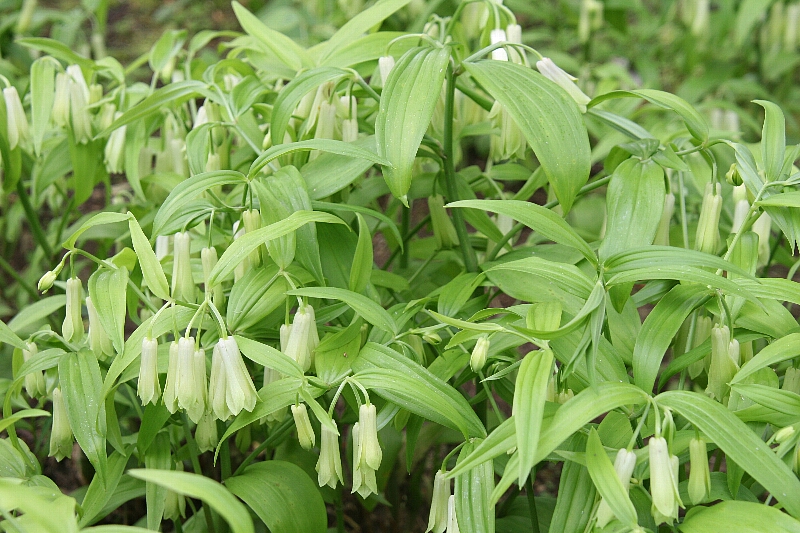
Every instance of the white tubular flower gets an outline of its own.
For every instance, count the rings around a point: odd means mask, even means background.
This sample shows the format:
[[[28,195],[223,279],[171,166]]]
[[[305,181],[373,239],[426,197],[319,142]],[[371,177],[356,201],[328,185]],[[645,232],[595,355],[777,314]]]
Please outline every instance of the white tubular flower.
[[[122,115],[116,112],[116,106],[111,103],[104,103],[101,108],[95,119],[97,128],[99,131],[103,131],[111,126],[116,118]],[[92,88],[97,87],[93,85]]]
[[[240,353],[238,345],[232,336],[224,339],[220,339],[214,348],[212,361],[211,380],[209,388],[209,401],[216,417],[223,421],[240,413],[243,409],[249,412],[253,410],[258,398],[255,388]]]
[[[626,493],[629,489],[631,477],[636,464],[636,453],[623,448],[619,450],[616,456],[614,464],[615,473],[620,480]],[[602,498],[597,511],[597,527],[605,527],[615,516],[605,500]]]
[[[379,70],[381,78],[381,86],[385,85],[391,71],[395,65],[395,61],[393,56],[383,56],[378,59]]]
[[[109,137],[104,150],[104,160],[108,173],[121,173],[124,171],[125,159],[125,142],[127,126],[125,125],[114,130]],[[116,118],[120,117],[122,113],[117,113]]]
[[[186,411],[189,417],[193,422],[198,423],[205,411],[206,397],[206,374],[204,350],[195,350],[195,339],[183,337],[178,340],[178,369],[176,385],[178,406]]]
[[[502,29],[495,29],[490,32],[490,42],[492,45],[503,42],[507,42],[506,32]],[[504,61],[508,61],[509,59],[507,51],[502,47],[494,49],[491,53],[491,57],[493,60]]]
[[[303,449],[310,450],[315,446],[315,433],[311,424],[305,403],[302,403],[298,405],[292,405],[291,410],[295,423],[299,443]]]
[[[370,494],[378,492],[375,474],[375,470],[371,468],[360,460],[362,454],[361,449],[362,447],[360,435],[360,425],[357,421],[352,427],[353,449],[353,487],[351,493],[357,492],[362,498],[366,499]]]
[[[688,486],[688,492],[690,500],[694,505],[702,503],[710,493],[711,487],[709,466],[706,443],[703,439],[693,438],[689,442],[690,458],[690,472]]]
[[[522,30],[520,25],[516,24],[509,24],[506,29],[506,38],[509,43],[522,44]],[[508,50],[509,61],[518,64],[525,64],[525,58],[524,56],[517,47],[509,47]]]
[[[26,374],[24,381],[24,386],[29,397],[34,398],[38,398],[46,394],[46,384],[45,384],[43,372],[39,371]],[[25,363],[38,353],[38,348],[36,344],[32,342],[26,342],[26,349],[22,350],[23,359]]]
[[[81,313],[82,285],[80,278],[75,277],[67,280],[66,295],[66,315],[62,327],[62,335],[67,342],[79,342],[83,339],[84,331],[84,326]]]
[[[90,348],[98,359],[102,360],[115,354],[112,342],[103,327],[98,314],[89,296],[87,296],[85,300],[87,308],[88,322],[88,335]]]
[[[205,171],[209,172],[221,170],[222,166],[221,163],[221,159],[219,154],[215,152],[212,152],[208,155],[205,166]]]
[[[487,335],[483,335],[479,337],[471,354],[470,361],[470,366],[473,372],[477,372],[483,368],[486,362],[490,346],[490,342]]]
[[[336,104],[324,100],[320,105],[318,120],[314,136],[315,139],[333,139],[336,123],[336,113],[337,109]]]
[[[185,496],[167,489],[165,497],[165,504],[163,516],[164,520],[172,520],[174,521],[179,519],[185,517],[185,509],[186,505]]]
[[[235,282],[242,278],[250,268],[249,256],[242,259],[237,265],[234,270],[234,282]],[[236,240],[245,234],[245,230],[242,223],[241,225],[239,221],[235,221],[232,229],[233,233],[233,240]]]
[[[68,124],[70,115],[70,86],[71,82],[69,74],[64,73],[57,73],[55,81],[55,91],[52,109],[52,118],[55,124],[63,128]]]
[[[191,263],[191,238],[188,232],[179,232],[174,235],[172,284],[171,291],[173,298],[187,302],[195,303],[195,284],[192,276]]]
[[[653,244],[667,246],[669,245],[669,236],[670,222],[673,216],[675,208],[675,197],[673,193],[667,193],[665,196],[664,206],[659,224]]]
[[[305,372],[310,368],[312,362],[313,352],[319,343],[314,311],[312,305],[305,305],[299,307],[294,317],[293,323],[289,329],[288,335],[286,340],[284,353],[296,361]]]
[[[204,124],[209,122],[209,121],[205,104],[199,108],[198,108],[194,124],[192,129],[195,129]]]
[[[457,517],[455,501],[455,496],[451,495],[448,500],[448,517],[447,524],[446,533],[460,533]]]
[[[574,82],[578,79],[571,76],[558,66],[549,58],[546,57],[536,63],[537,68],[540,73],[563,88],[578,105],[582,113],[586,111],[586,106],[591,100]]]
[[[20,142],[26,142],[29,138],[29,128],[27,120],[17,89],[13,86],[3,89],[3,95],[6,107],[7,119],[7,126],[9,147],[12,151]]]
[[[716,254],[719,246],[720,237],[719,232],[719,222],[722,206],[721,185],[708,183],[706,187],[703,200],[696,233],[694,249],[711,254]]]
[[[666,439],[662,437],[652,437],[648,443],[650,467],[650,487],[652,499],[652,512],[657,525],[666,521],[669,525],[676,519],[680,502],[675,475],[674,465],[669,453]]]
[[[438,194],[428,197],[427,201],[430,215],[431,223],[435,241],[437,245],[437,249],[445,249],[455,247],[459,242],[457,232],[444,207],[444,200],[442,196]]]
[[[178,406],[177,399],[177,387],[179,368],[178,353],[179,342],[173,341],[170,345],[168,370],[163,397],[166,408],[173,414],[177,411]]]
[[[445,477],[446,473],[438,469],[435,475],[428,525],[425,533],[444,533],[447,527],[448,519],[448,503],[451,495],[450,480]]]
[[[49,452],[49,456],[54,457],[59,462],[66,457],[70,457],[72,452],[73,444],[73,434],[70,426],[62,393],[60,388],[56,387],[53,391],[53,417]]]
[[[195,432],[195,437],[200,453],[215,449],[219,441],[216,422],[216,419],[211,412],[205,412],[197,424]]]
[[[218,261],[218,257],[216,249],[212,247],[201,249],[201,260],[203,271],[205,290],[208,291],[210,273],[216,265]],[[224,292],[221,284],[218,283],[212,287],[212,302],[219,310],[224,306],[225,300]]]
[[[382,452],[378,438],[377,431],[377,414],[375,404],[361,404],[359,411],[359,415],[361,450],[361,460],[374,470],[378,469],[382,460]]]
[[[170,253],[171,245],[171,236],[161,235],[156,237],[155,250],[156,258],[160,261],[166,257]]]
[[[158,376],[158,357],[157,359],[158,345],[156,339],[145,337],[142,342],[142,351],[140,361],[140,368],[137,387],[138,395],[145,406],[150,403],[156,404],[161,392]]]
[[[324,424],[321,424],[321,440],[320,453],[316,468],[318,475],[318,482],[320,487],[327,485],[335,490],[337,483],[343,483],[343,477],[338,435]]]

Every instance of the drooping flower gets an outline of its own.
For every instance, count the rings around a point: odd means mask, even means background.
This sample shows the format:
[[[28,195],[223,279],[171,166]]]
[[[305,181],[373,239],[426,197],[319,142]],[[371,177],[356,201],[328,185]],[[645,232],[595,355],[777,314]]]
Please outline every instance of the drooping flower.
[[[177,398],[177,386],[179,369],[178,358],[178,341],[174,341],[170,344],[169,353],[168,371],[163,396],[165,406],[171,413],[175,413],[178,407]]]
[[[60,388],[56,387],[53,391],[52,395],[53,405],[53,417],[50,443],[49,456],[54,457],[59,462],[66,457],[70,457],[72,452],[73,444],[73,433],[70,426],[63,396]]]
[[[315,445],[315,433],[311,424],[305,403],[300,404],[291,406],[291,411],[294,419],[299,442],[302,448],[309,450]]]
[[[125,166],[125,143],[127,126],[123,125],[112,132],[109,137],[104,150],[104,160],[108,173],[123,173]],[[115,119],[120,117],[122,113],[117,113]]]
[[[722,402],[730,391],[729,384],[738,370],[739,350],[738,341],[730,339],[730,332],[727,326],[714,326],[711,333],[712,346],[710,367],[708,373],[708,384],[705,392],[711,395],[718,401]]]
[[[387,80],[391,71],[394,67],[395,61],[393,56],[383,56],[379,58],[378,63],[381,80],[381,86],[385,86]]]
[[[373,493],[377,493],[377,485],[375,474],[382,460],[382,452],[377,434],[377,422],[376,409],[373,404],[361,404],[359,411],[359,420],[353,427],[354,454],[353,459],[353,492],[357,492],[364,498]]]
[[[77,65],[69,65],[66,70],[70,78],[69,90],[70,100],[70,114],[72,130],[76,143],[85,144],[93,137],[92,130],[91,118],[88,106],[90,96],[90,92],[80,67]]]
[[[70,113],[70,85],[71,81],[69,75],[65,73],[57,73],[55,83],[55,92],[52,109],[52,117],[55,124],[61,127],[66,127],[69,121]]]
[[[9,148],[13,151],[20,142],[25,143],[29,138],[29,128],[27,120],[17,89],[13,86],[2,89],[5,103],[7,116],[7,128]]]
[[[536,63],[537,68],[540,73],[563,88],[578,105],[581,112],[586,112],[586,105],[592,100],[574,83],[577,79],[567,73],[553,62],[550,58],[545,57]]]
[[[258,397],[252,381],[240,353],[238,345],[233,337],[218,340],[213,352],[211,375],[209,389],[209,401],[216,417],[223,421],[240,413],[243,409],[251,413],[254,408]]]
[[[506,32],[502,29],[495,29],[490,31],[490,44],[494,45],[498,43],[507,42]],[[491,55],[491,59],[501,61],[507,61],[509,60],[507,51],[502,47],[492,50]]]
[[[448,505],[451,495],[450,480],[446,478],[446,472],[438,470],[435,475],[428,525],[425,533],[431,532],[434,533],[444,533],[447,527],[448,521]]]
[[[178,300],[193,303],[195,302],[195,286],[192,275],[191,264],[191,238],[188,232],[179,232],[174,235],[173,250],[173,261],[172,284],[171,289],[172,297]]]
[[[66,285],[66,315],[62,327],[62,335],[67,342],[79,342],[83,339],[84,331],[84,326],[81,313],[81,303],[83,290],[81,281],[78,277],[74,277],[67,280]]]
[[[186,411],[189,417],[193,422],[198,423],[205,412],[207,393],[205,352],[201,349],[195,349],[195,339],[191,337],[183,337],[178,340],[178,369],[176,385],[178,406]]]
[[[219,442],[216,421],[216,419],[210,411],[206,411],[201,418],[196,427],[195,434],[195,438],[199,449],[201,453],[206,451],[213,450]]]
[[[484,367],[490,346],[490,342],[487,335],[483,335],[479,337],[471,354],[470,361],[470,368],[476,373]]]
[[[690,459],[690,472],[688,486],[688,492],[690,500],[694,505],[702,503],[710,493],[711,487],[709,466],[706,443],[703,439],[692,438],[689,443]]]
[[[151,403],[156,404],[161,392],[158,376],[158,362],[157,358],[158,346],[156,339],[145,337],[142,342],[142,351],[140,361],[140,367],[137,390],[143,405]]]
[[[694,249],[711,254],[716,254],[719,244],[720,239],[719,230],[719,222],[722,206],[721,185],[709,183],[706,187],[701,208],[696,234]]]
[[[305,372],[310,368],[313,358],[313,353],[319,343],[314,308],[309,304],[299,306],[291,326],[288,330],[284,353],[296,361]]]
[[[327,485],[335,490],[337,483],[343,483],[343,479],[341,459],[338,437],[337,433],[324,424],[321,424],[321,438],[320,453],[316,468],[318,475],[318,482],[320,487]]]
[[[209,285],[209,280],[211,272],[218,262],[218,257],[216,248],[212,247],[206,247],[201,250],[201,260],[203,271],[203,275],[205,290],[208,291]],[[225,301],[225,297],[222,285],[218,283],[212,287],[212,303],[219,309],[223,308]]]
[[[676,462],[678,457],[670,456],[666,439],[654,436],[649,440],[650,488],[652,499],[652,513],[657,525],[666,521],[669,525],[678,515],[678,508],[681,503],[678,491]]]
[[[451,495],[448,500],[448,517],[446,533],[460,533],[460,530],[457,517],[456,507],[455,500],[455,496]]]
[[[87,296],[85,300],[87,309],[88,321],[89,324],[88,329],[89,347],[98,359],[103,360],[110,356],[113,356],[115,352],[111,340],[103,327],[98,314],[92,302],[91,297]]]

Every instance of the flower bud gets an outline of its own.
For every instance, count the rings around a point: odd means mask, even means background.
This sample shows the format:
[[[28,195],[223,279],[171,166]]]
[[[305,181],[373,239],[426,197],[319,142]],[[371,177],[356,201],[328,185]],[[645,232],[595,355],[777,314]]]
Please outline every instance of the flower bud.
[[[167,490],[165,496],[165,504],[163,516],[164,520],[171,520],[175,521],[185,517],[185,509],[186,505],[185,496],[171,490]]]
[[[43,373],[40,371],[35,371],[25,375],[24,383],[26,391],[29,397],[34,398],[38,398],[46,395],[46,386]],[[32,342],[26,342],[26,348],[22,350],[23,360],[25,363],[38,353],[38,348],[36,344]]]
[[[88,330],[89,344],[90,348],[97,358],[101,360],[114,355],[114,350],[113,345],[101,322],[97,312],[90,297],[87,296],[85,300],[86,301],[88,320],[89,325]]]
[[[81,313],[82,285],[80,278],[75,277],[67,280],[66,286],[66,315],[62,327],[62,335],[67,342],[79,342],[83,339],[84,331],[84,326]]]
[[[320,487],[327,485],[335,490],[337,483],[343,483],[343,479],[341,459],[338,437],[337,433],[332,430],[324,424],[321,425],[321,442],[319,459],[316,465],[316,469],[318,473],[318,482]]]
[[[458,245],[459,240],[454,226],[444,207],[444,200],[442,196],[437,194],[428,198],[428,204],[434,238],[438,249],[446,249]]]
[[[311,305],[305,305],[299,307],[294,317],[294,321],[288,330],[284,353],[296,361],[305,372],[311,367],[313,352],[319,344],[319,340],[315,318],[314,310]]]
[[[678,508],[680,503],[674,466],[668,450],[667,441],[662,437],[651,437],[648,444],[650,471],[650,489],[652,497],[652,512],[657,524],[664,522],[671,524],[673,520],[677,518]]]
[[[586,106],[591,100],[574,82],[577,80],[555,64],[550,58],[546,57],[536,63],[537,68],[540,73],[563,88],[578,105],[581,112],[586,112]]]
[[[473,372],[478,372],[483,368],[486,362],[490,345],[490,341],[487,335],[479,337],[471,354],[470,361],[470,366]]]
[[[385,86],[387,80],[389,75],[395,64],[394,56],[383,56],[379,58],[378,63],[381,80],[381,86]]]
[[[73,443],[73,434],[70,426],[62,393],[60,388],[56,387],[53,391],[52,396],[53,402],[53,416],[50,443],[49,456],[54,457],[59,462],[66,457],[70,457],[72,453]]]
[[[156,404],[161,392],[158,376],[158,345],[156,339],[145,337],[142,342],[142,351],[140,359],[140,368],[137,387],[138,395],[145,406],[150,403]]]
[[[155,254],[158,261],[162,261],[165,257],[169,255],[171,251],[171,236],[164,235],[160,235],[156,237],[155,248]]]
[[[769,260],[771,251],[769,242],[771,233],[771,216],[765,212],[761,214],[757,220],[753,223],[752,230],[754,232],[759,236],[758,249],[758,268],[765,266]]]
[[[433,331],[427,331],[422,334],[422,339],[429,344],[433,345],[437,345],[442,342],[441,336],[437,332]]]
[[[793,426],[786,426],[775,432],[774,437],[775,442],[782,443],[786,441],[794,435],[795,431]]]
[[[456,510],[455,500],[455,496],[451,495],[448,500],[448,516],[446,533],[460,533]]]
[[[732,163],[725,175],[726,181],[730,184],[736,187],[743,185],[743,180],[740,174],[736,163]]]
[[[302,448],[308,450],[312,449],[315,443],[315,434],[308,415],[307,409],[305,403],[291,406],[291,410],[295,423],[299,442]]]
[[[43,293],[50,289],[53,285],[61,269],[62,268],[57,268],[56,271],[49,271],[44,274],[40,279],[38,283],[38,290]]]
[[[92,131],[91,118],[87,107],[90,96],[90,92],[79,66],[75,65],[70,65],[67,69],[67,73],[71,79],[69,86],[71,125],[75,141],[81,144],[86,144],[92,137]]]
[[[738,370],[737,362],[739,357],[738,342],[730,340],[730,332],[727,326],[715,326],[712,330],[711,337],[712,341],[711,362],[706,393],[714,397],[717,401],[722,402],[730,391],[729,384]]]
[[[670,223],[674,214],[675,206],[675,196],[671,193],[666,193],[665,198],[664,205],[655,238],[653,244],[656,245],[669,246],[670,243],[669,238]]]
[[[104,160],[108,173],[120,173],[124,172],[126,135],[127,126],[121,126],[113,131],[109,137],[104,150]],[[122,113],[117,113],[117,119]]]
[[[218,261],[218,257],[216,249],[213,247],[206,247],[201,250],[201,260],[203,271],[205,291],[208,291],[210,273],[216,265]],[[223,308],[225,303],[225,295],[221,284],[219,282],[211,288],[212,294],[212,303],[219,309]]]
[[[205,412],[197,424],[195,432],[195,437],[200,453],[215,449],[219,441],[215,416],[210,412]]]
[[[216,417],[223,421],[240,413],[243,409],[252,412],[258,399],[257,393],[240,353],[238,345],[232,336],[218,341],[214,348],[209,389],[209,401]]]
[[[191,303],[195,303],[195,284],[192,276],[191,263],[191,238],[189,232],[179,232],[174,235],[173,256],[172,284],[171,291],[174,299]]]
[[[631,477],[636,464],[636,453],[623,448],[619,450],[615,458],[614,467],[617,476],[620,480],[625,491],[628,492],[630,484]],[[615,516],[605,499],[601,499],[597,512],[597,527],[605,527]]]
[[[706,187],[698,223],[695,240],[694,249],[711,254],[716,254],[719,247],[720,236],[718,227],[722,206],[721,185],[709,183]]]
[[[173,341],[170,345],[169,352],[169,358],[167,375],[163,397],[165,406],[171,413],[175,413],[178,407],[177,398],[177,386],[179,369],[178,350],[179,345],[177,341]]]
[[[71,81],[70,76],[66,73],[57,73],[55,81],[55,91],[52,109],[52,117],[55,124],[63,128],[68,124],[70,115],[70,87]]]
[[[426,532],[442,533],[446,530],[448,521],[448,502],[451,495],[450,480],[445,477],[446,473],[438,469],[435,476],[428,525]]]
[[[261,228],[262,219],[259,210],[254,209],[242,212],[242,222],[245,229],[245,233],[251,233]],[[262,263],[260,252],[260,246],[249,254],[249,261],[252,266],[257,267],[261,265]]]
[[[27,120],[17,89],[13,86],[2,89],[6,108],[7,120],[7,128],[9,148],[13,151],[20,142],[26,142],[29,138],[29,128]]]
[[[205,355],[203,350],[195,350],[195,339],[191,337],[181,337],[177,343],[177,371],[174,385],[177,401],[177,406],[185,410],[192,421],[197,423],[205,412],[206,400],[206,380]]]
[[[697,505],[703,502],[708,496],[711,490],[709,466],[706,443],[703,439],[694,438],[689,442],[690,456],[690,473],[688,485],[688,492],[691,503]]]
[[[490,32],[490,44],[496,44],[498,43],[507,42],[506,33],[503,29],[495,29]],[[495,49],[491,52],[491,59],[501,61],[508,61],[508,55],[506,50],[503,47]]]

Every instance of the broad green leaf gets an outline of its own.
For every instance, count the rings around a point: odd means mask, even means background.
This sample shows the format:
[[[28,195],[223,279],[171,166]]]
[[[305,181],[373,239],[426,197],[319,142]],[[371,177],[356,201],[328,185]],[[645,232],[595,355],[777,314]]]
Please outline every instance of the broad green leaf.
[[[358,213],[375,218],[384,224],[398,241],[402,249],[402,238],[396,224],[389,218],[381,212],[365,207],[357,205],[342,204],[318,201],[312,201],[312,206],[314,210],[323,211]],[[318,161],[321,157],[314,160]]]
[[[393,31],[380,31],[373,33],[368,33],[349,42],[324,60],[321,65],[333,67],[350,68],[370,61],[374,61],[385,55],[390,43],[394,42],[389,51],[394,58],[400,57],[410,49],[418,45],[418,41],[414,39],[403,39],[396,41],[394,40],[408,33]],[[310,50],[313,54],[327,43],[321,43]]]
[[[679,526],[680,531],[684,533],[710,533],[734,531],[739,531],[751,533],[773,533],[779,531],[783,533],[800,533],[800,522],[774,507],[759,503],[740,501],[725,501],[710,506],[693,508],[686,516],[685,520]]]
[[[369,298],[355,292],[335,287],[307,287],[287,292],[287,294],[312,298],[329,299],[338,300],[345,303],[368,322],[382,330],[392,334],[396,335],[398,331],[398,327],[391,315],[382,307]]]
[[[587,468],[578,462],[567,460],[564,464],[561,472],[558,490],[558,496],[550,525],[550,532],[584,532],[589,521],[596,497],[596,488],[592,481]],[[566,444],[566,449],[570,451],[577,451],[585,448],[586,438],[581,434],[577,434]]]
[[[4,322],[0,320],[0,343],[5,343],[20,349],[27,349],[26,345],[8,325]]]
[[[591,108],[604,101],[617,98],[632,97],[642,98],[659,107],[672,110],[682,118],[690,134],[699,141],[707,142],[709,134],[709,128],[705,118],[696,111],[693,107],[680,97],[663,91],[647,89],[629,91],[621,90],[606,93],[593,99],[587,106]]]
[[[226,485],[232,493],[241,498],[264,523],[272,533],[325,533],[327,529],[327,515],[324,501],[316,485],[300,467],[293,463],[277,460],[271,460],[251,465],[240,475],[226,479]]]
[[[760,22],[766,14],[767,10],[775,0],[743,0],[739,5],[736,16],[734,28],[734,41],[737,46],[741,47],[747,40],[756,35],[753,30],[754,26]]]
[[[0,421],[0,432],[4,431],[7,428],[14,424],[18,421],[27,418],[47,416],[51,416],[49,412],[38,409],[24,409],[16,412],[12,415],[1,420]]]
[[[34,372],[41,371],[56,367],[60,359],[66,352],[60,348],[53,348],[41,351],[23,363],[15,373],[15,379],[19,380],[26,375]]]
[[[767,198],[759,200],[756,205],[767,207],[791,207],[795,208],[800,207],[800,191],[791,191],[773,195]]]
[[[227,248],[210,274],[207,288],[212,287],[223,280],[254,250],[266,242],[287,234],[310,222],[343,223],[338,217],[325,213],[306,211],[296,211],[286,219],[248,233],[237,239]]]
[[[371,272],[373,268],[373,254],[372,237],[370,233],[369,228],[360,212],[357,216],[359,224],[359,235],[356,250],[351,268],[349,287],[351,291],[358,293],[363,293],[369,283]]]
[[[147,469],[166,470],[170,470],[172,462],[171,457],[171,448],[169,436],[167,432],[161,432],[156,434],[152,444],[148,447],[146,452],[139,451],[140,457],[144,454],[144,463]],[[158,530],[162,520],[165,507],[165,501],[167,493],[167,488],[151,481],[146,483],[145,494],[145,499],[147,506],[147,521],[148,529],[154,530]]]
[[[456,513],[460,532],[466,533],[495,533],[495,512],[491,497],[494,484],[494,470],[492,460],[487,460],[455,478],[454,489]],[[480,442],[477,438],[465,444],[459,454],[459,460],[468,456]]]
[[[126,316],[126,298],[128,278],[127,268],[121,267],[114,269],[99,269],[89,278],[88,287],[90,297],[100,319],[102,327],[111,340],[117,354],[122,354],[124,347],[124,328]]]
[[[55,93],[55,62],[45,57],[37,60],[31,65],[30,74],[31,116],[31,132],[35,153],[40,156],[45,132],[49,124]]]
[[[234,337],[243,355],[249,359],[261,365],[275,370],[285,375],[302,379],[303,372],[299,365],[291,358],[276,349],[264,344],[238,335]]]
[[[186,81],[175,82],[158,89],[145,99],[126,111],[105,130],[99,133],[98,137],[108,136],[113,130],[141,119],[154,115],[164,108],[181,103],[193,97],[202,96],[209,98],[215,96],[207,88],[205,83],[195,80],[184,80]]]
[[[116,451],[108,458],[108,479],[104,482],[100,476],[94,476],[81,503],[83,514],[79,522],[79,526],[85,526],[104,518],[100,515],[104,507],[114,493],[124,472],[124,469],[128,461],[128,457]]]
[[[653,268],[683,266],[691,266],[701,268],[713,268],[746,276],[746,272],[736,265],[717,256],[694,250],[665,246],[644,246],[623,251],[609,256],[603,263],[607,278],[617,273],[630,269]]]
[[[303,67],[312,67],[312,62],[306,51],[292,39],[275,30],[271,29],[238,2],[234,1],[232,5],[235,14],[244,31],[253,37],[267,50],[293,71],[299,70]]]
[[[161,205],[156,214],[153,223],[153,236],[161,235],[161,230],[172,215],[178,212],[188,203],[204,192],[213,187],[246,183],[246,177],[238,171],[220,170],[201,173],[183,181],[175,187]]]
[[[24,485],[20,479],[0,478],[0,497],[4,518],[3,526],[10,525],[7,531],[20,531],[12,525],[8,519],[12,517],[9,511],[16,510],[23,512],[27,526],[22,532],[49,533],[78,533],[79,530],[75,513],[76,501],[72,498],[64,495],[57,491]]]
[[[361,345],[361,326],[364,322],[360,319],[353,322],[346,328],[322,338],[315,352],[314,359],[316,374],[323,382],[331,385],[338,382],[350,373],[352,363],[358,357]]]
[[[475,291],[485,278],[485,274],[471,273],[463,273],[454,278],[442,287],[438,297],[437,306],[438,313],[448,316],[453,316],[457,314],[464,305],[472,296]]]
[[[678,285],[671,290],[657,303],[643,323],[640,334],[636,341],[633,354],[633,372],[635,384],[645,391],[652,391],[664,356],[673,338],[685,320],[693,310],[709,298],[709,294],[695,285]]]
[[[498,101],[504,106],[521,130],[545,172],[565,213],[569,211],[579,190],[589,179],[591,161],[588,134],[577,105],[564,90],[538,72],[519,64],[503,61],[486,60],[463,64],[464,69]]]
[[[95,67],[95,63],[91,60],[78,54],[61,42],[57,40],[48,38],[23,38],[15,40],[16,42],[33,49],[40,51],[64,61],[69,64],[77,64],[84,70],[90,70]]]
[[[254,533],[252,521],[246,507],[240,502],[222,485],[207,477],[186,472],[149,469],[133,469],[128,472],[133,477],[158,484],[180,494],[201,500],[221,515],[228,523],[233,533]]]
[[[163,270],[148,240],[135,217],[128,211],[129,221],[129,227],[134,248],[139,259],[139,263],[143,274],[145,283],[155,295],[163,300],[170,300],[170,290]]]
[[[140,155],[147,142],[147,135],[144,122],[139,122],[126,128],[125,151],[124,156],[125,160],[124,169],[126,177],[138,199],[145,201],[146,197],[141,184],[141,170],[139,166]]]
[[[424,48],[420,47],[408,51],[394,66],[385,80],[375,124],[378,154],[389,162],[383,165],[383,176],[392,194],[407,204],[406,195],[411,185],[413,165],[422,139],[430,124],[435,107],[440,98],[450,55],[450,48]]]
[[[306,182],[309,195],[312,200],[322,200],[347,187],[372,167],[373,163],[369,160],[340,155],[333,153],[321,153],[319,156],[305,164],[300,170],[303,177]],[[374,135],[357,139],[353,144],[373,152],[377,150]]]
[[[650,160],[642,161],[632,157],[617,166],[611,178],[606,195],[607,226],[604,238],[598,252],[601,259],[635,248],[652,244],[660,222],[660,215],[664,205],[665,189],[663,168]]]
[[[452,387],[425,368],[388,347],[369,342],[362,349],[358,358],[353,364],[355,376],[361,384],[388,400],[418,415],[460,432],[466,436],[482,437],[486,434],[483,425],[463,397]]]
[[[587,277],[581,270],[573,265],[551,261],[538,257],[527,258],[494,265],[486,271],[489,272],[503,270],[511,270],[529,274],[536,277],[540,277],[566,291],[584,300],[588,298],[594,288],[594,282]]]
[[[600,120],[610,127],[631,138],[638,140],[655,138],[648,131],[636,123],[617,114],[595,108],[588,110],[586,114]]]
[[[323,84],[345,76],[347,72],[339,68],[327,67],[320,67],[303,72],[282,88],[274,102],[270,124],[270,134],[273,145],[281,145],[284,141],[284,135],[288,124],[297,106],[306,94]]]
[[[362,11],[357,15],[349,20],[329,39],[320,45],[322,52],[319,57],[318,62],[323,65],[327,59],[354,40],[369,32],[374,27],[393,14],[411,2],[411,0],[380,0],[370,7]]]
[[[308,140],[273,146],[258,156],[251,166],[248,174],[249,178],[253,178],[266,166],[275,159],[283,155],[294,152],[318,150],[324,152],[366,160],[375,164],[388,165],[392,164],[387,159],[366,148],[361,147],[354,143],[347,143],[342,141],[327,139],[310,139]]]
[[[77,205],[81,205],[90,198],[95,186],[102,181],[107,180],[107,172],[103,160],[104,141],[100,139],[92,140],[86,143],[76,143],[74,135],[70,134],[68,138],[70,155],[72,163],[73,174],[69,182],[75,192],[74,200]]]
[[[66,355],[59,361],[58,370],[60,384],[63,394],[68,420],[77,441],[104,484],[107,479],[106,426],[105,405],[103,401],[102,388],[103,382],[96,357],[91,351],[84,349],[79,352]]]
[[[773,410],[799,418],[800,418],[800,395],[791,391],[779,389],[766,385],[741,383],[732,385],[732,388],[737,392],[757,403]]]
[[[285,293],[289,286],[284,277],[278,277],[278,266],[273,264],[258,268],[252,267],[244,276],[234,283],[229,296],[227,306],[226,322],[229,329],[234,332],[244,331],[257,324],[285,302]],[[312,281],[309,275],[308,282]]]
[[[587,242],[578,235],[573,228],[559,216],[551,210],[533,203],[519,200],[463,200],[449,203],[445,207],[449,208],[464,207],[484,210],[505,215],[510,217],[539,233],[544,237],[553,241],[576,249],[592,264],[597,264],[597,258]]]
[[[101,212],[94,215],[77,229],[61,246],[67,249],[73,249],[79,237],[87,230],[98,225],[118,223],[128,221],[131,215],[127,214],[108,212]]]
[[[637,515],[634,507],[605,450],[596,430],[591,428],[587,442],[586,451],[586,461],[589,474],[597,490],[609,506],[617,519],[630,526],[635,526],[637,522]]]
[[[719,275],[691,266],[677,265],[654,268],[638,268],[626,270],[609,277],[606,281],[607,287],[633,282],[638,282],[648,280],[678,280],[722,290],[730,294],[739,296],[757,304],[758,300],[754,294],[737,283],[738,280],[734,281]]]
[[[765,109],[765,118],[762,131],[761,148],[762,160],[767,181],[774,181],[779,179],[784,162],[784,155],[786,146],[785,131],[785,119],[780,107],[771,102],[762,100],[753,101]]]
[[[800,333],[792,333],[775,341],[764,348],[749,361],[744,364],[734,377],[731,383],[734,384],[739,383],[756,372],[762,369],[783,361],[788,360],[800,355]]]
[[[153,530],[134,526],[118,525],[103,525],[99,526],[94,526],[81,529],[81,533],[151,533]]]
[[[182,48],[187,38],[187,30],[168,30],[163,33],[150,50],[148,60],[151,70],[155,73],[159,74],[168,63],[175,58]]]
[[[522,361],[515,382],[512,412],[516,422],[517,447],[520,455],[519,468],[519,486],[523,485],[535,464],[533,460],[536,455],[540,434],[548,385],[552,375],[554,358],[553,353],[550,349],[529,351]]]
[[[769,446],[765,443],[744,423],[725,407],[704,395],[687,391],[668,391],[657,396],[656,400],[660,406],[672,408],[685,418],[712,441],[733,461],[740,466],[772,495],[794,517],[800,516],[800,481],[790,468],[779,459]]]

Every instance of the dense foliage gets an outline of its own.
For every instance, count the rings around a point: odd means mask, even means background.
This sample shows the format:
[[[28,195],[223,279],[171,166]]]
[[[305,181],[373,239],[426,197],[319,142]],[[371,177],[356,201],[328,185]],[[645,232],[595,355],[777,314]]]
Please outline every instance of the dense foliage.
[[[55,36],[16,38],[17,63],[7,62],[0,111],[4,230],[7,322],[0,322],[1,353],[0,526],[4,531],[259,531],[312,533],[361,529],[464,532],[800,531],[800,328],[791,308],[800,301],[794,254],[800,235],[800,145],[786,145],[796,129],[795,68],[800,4],[763,1],[658,3],[589,0],[532,7],[526,2],[381,0],[370,6],[351,0],[335,8],[341,28],[324,32],[318,24],[331,6],[307,10],[310,35],[292,40],[234,1],[233,11],[244,32],[167,30],[144,57],[125,67],[98,47],[82,56]],[[537,472],[559,475],[557,492],[535,491]],[[618,49],[641,44],[641,54],[623,61]],[[136,71],[147,64],[149,81],[137,81]],[[83,7],[94,18],[99,5]]]

